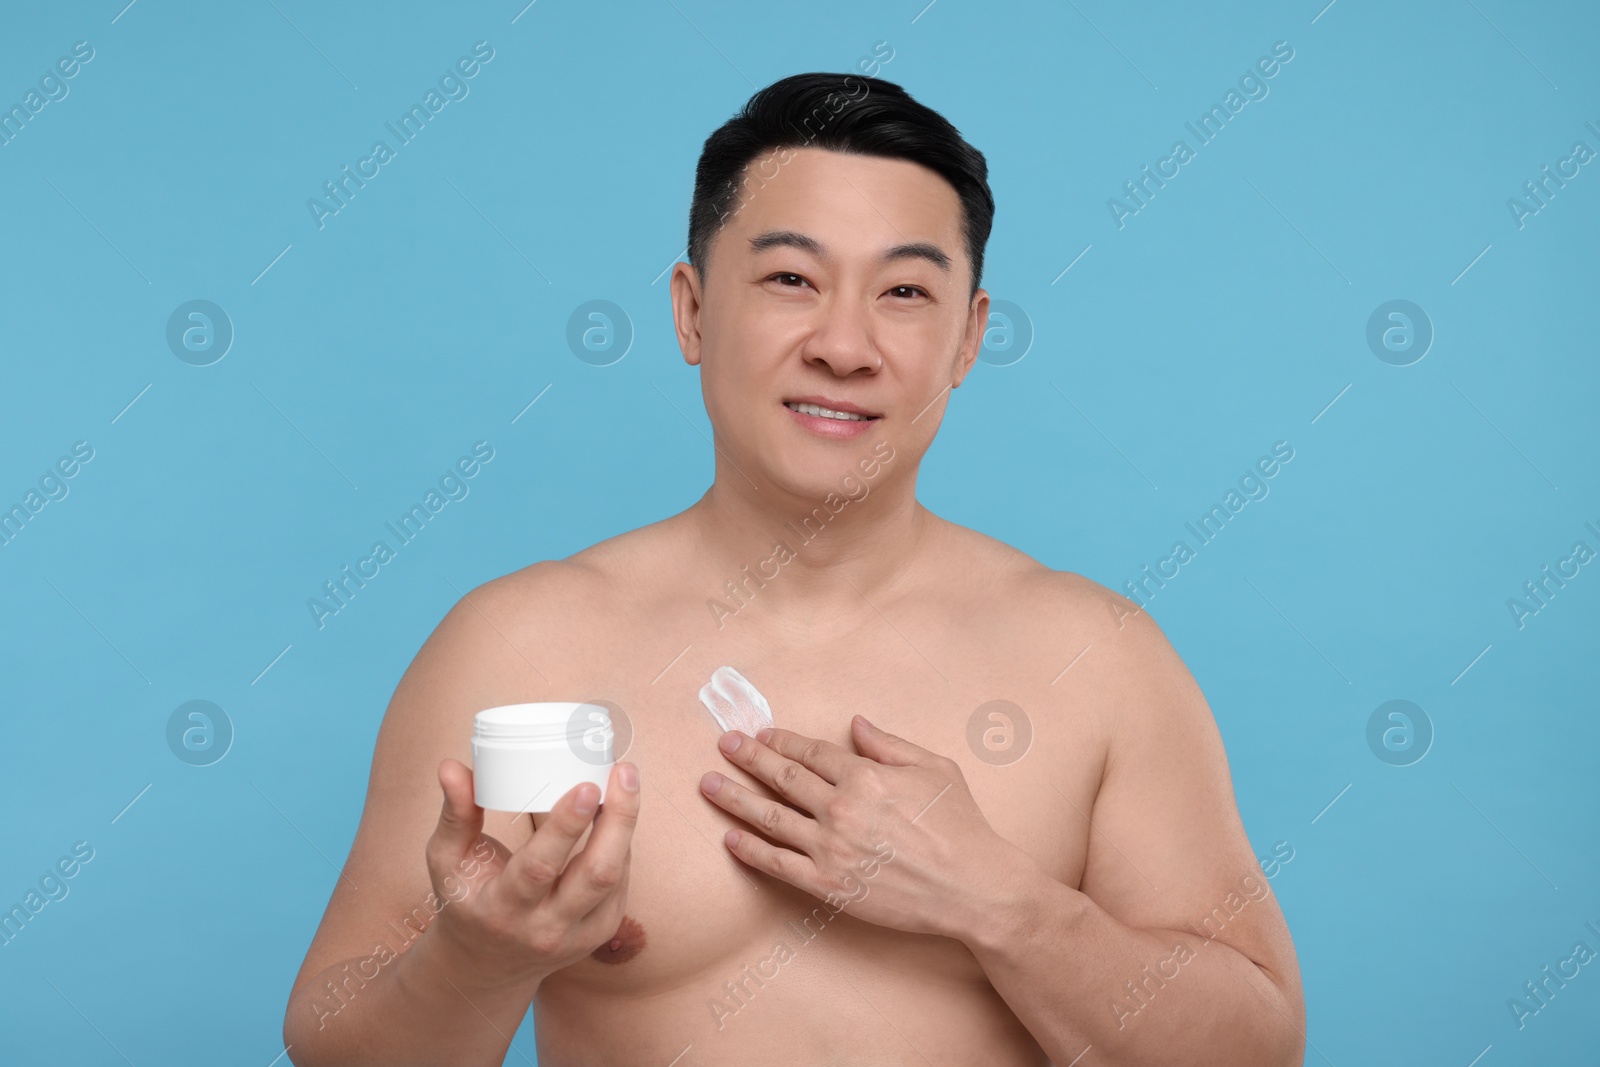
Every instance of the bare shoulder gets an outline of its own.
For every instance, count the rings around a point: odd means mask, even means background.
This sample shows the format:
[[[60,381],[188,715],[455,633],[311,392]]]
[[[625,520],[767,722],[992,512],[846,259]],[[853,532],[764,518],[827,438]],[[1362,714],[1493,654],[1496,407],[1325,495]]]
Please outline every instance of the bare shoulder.
[[[1098,660],[1102,669],[1095,672],[1116,681],[1126,697],[1141,687],[1182,684],[1189,674],[1157,624],[1132,601],[1080,573],[1051,568],[1018,549],[979,532],[951,523],[942,530],[939,567],[956,579],[949,583],[964,618],[984,620],[985,627],[1026,632],[1034,637],[1023,646],[1082,652],[1086,663]]]
[[[426,744],[435,722],[444,719],[457,726],[449,713],[501,704],[563,698],[573,681],[581,680],[596,651],[614,642],[617,621],[658,583],[651,577],[675,551],[675,533],[666,520],[606,539],[566,558],[539,561],[474,587],[453,606],[426,641],[398,686],[384,728],[398,744],[415,738]]]
[[[525,633],[531,630],[553,634],[605,624],[614,625],[615,611],[626,605],[636,609],[638,598],[657,586],[666,562],[682,551],[683,538],[671,518],[612,536],[564,558],[536,562],[476,587],[452,613],[481,611],[485,617],[499,624],[508,624]]]
[[[1132,601],[1080,574],[1052,569],[997,541],[956,527],[953,543],[972,569],[963,578],[975,598],[1007,618],[1025,618],[1034,649],[1054,648],[1073,665],[1055,688],[1067,687],[1068,699],[1097,716],[1105,743],[1104,770],[1090,812],[1094,827],[1080,889],[1100,907],[1123,922],[1139,928],[1192,932],[1227,944],[1261,967],[1280,992],[1287,1015],[1302,1019],[1298,969],[1286,924],[1254,855],[1237,810],[1226,753],[1213,713],[1193,676],[1158,624]]]
[[[996,561],[988,582],[990,599],[1008,614],[1025,620],[1036,649],[1051,650],[1072,673],[1061,679],[1081,709],[1099,719],[1106,745],[1107,780],[1125,781],[1167,760],[1184,761],[1197,770],[1219,820],[1237,827],[1225,754],[1212,711],[1187,665],[1156,621],[1133,601],[1082,574],[1049,568],[1017,550],[986,538],[991,544],[981,549]]]
[[[372,950],[372,933],[394,917],[411,915],[424,925],[436,909],[428,907],[432,891],[423,853],[439,817],[442,799],[437,775],[442,760],[452,757],[471,767],[471,720],[476,711],[505,704],[566,698],[571,688],[572,671],[581,671],[586,651],[606,646],[605,622],[630,575],[645,567],[652,535],[635,531],[565,559],[540,561],[472,588],[455,603],[425,639],[396,686],[378,730],[362,814],[348,858],[295,983],[292,999],[326,968]],[[515,849],[529,834],[526,824],[505,812],[485,812],[485,832]]]

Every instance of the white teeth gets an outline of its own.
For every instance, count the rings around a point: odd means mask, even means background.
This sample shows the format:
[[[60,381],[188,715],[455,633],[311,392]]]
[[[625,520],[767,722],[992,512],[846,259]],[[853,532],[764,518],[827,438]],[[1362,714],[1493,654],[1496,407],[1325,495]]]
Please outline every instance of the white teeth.
[[[848,421],[870,421],[867,416],[853,413],[835,411],[814,404],[786,402],[786,406],[795,411],[822,417]]]

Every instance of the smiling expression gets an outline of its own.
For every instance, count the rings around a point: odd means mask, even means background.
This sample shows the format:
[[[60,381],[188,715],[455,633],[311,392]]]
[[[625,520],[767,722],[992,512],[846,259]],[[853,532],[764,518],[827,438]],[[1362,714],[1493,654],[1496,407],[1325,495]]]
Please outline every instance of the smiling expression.
[[[687,362],[701,367],[704,401],[721,446],[747,474],[746,462],[791,491],[810,496],[824,490],[880,439],[918,459],[932,441],[951,387],[960,384],[977,356],[989,300],[982,290],[970,299],[971,269],[965,249],[960,202],[955,191],[938,173],[908,161],[805,148],[787,151],[777,175],[748,195],[713,238],[704,281],[686,264],[676,266],[672,284],[677,333]]]

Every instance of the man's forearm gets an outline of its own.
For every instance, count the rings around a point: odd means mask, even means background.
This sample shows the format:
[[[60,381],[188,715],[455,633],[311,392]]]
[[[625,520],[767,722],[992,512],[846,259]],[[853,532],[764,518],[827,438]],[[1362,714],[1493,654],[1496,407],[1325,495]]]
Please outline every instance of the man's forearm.
[[[436,926],[430,925],[406,951],[382,964],[371,978],[372,957],[350,960],[326,969],[292,997],[284,1033],[289,1059],[298,1067],[360,1067],[367,1064],[397,1067],[414,1064],[430,1067],[499,1067],[537,989],[537,985],[488,986],[440,940]]]
[[[1138,1065],[1181,1063],[1198,1067],[1285,1067],[1301,1063],[1303,1036],[1283,993],[1260,968],[1237,950],[1191,931],[1140,930],[1121,923],[1083,894],[1053,879],[1025,857],[996,880],[992,896],[964,940],[1001,996],[1058,1067],[1067,1067],[1092,1046],[1095,1064]]]

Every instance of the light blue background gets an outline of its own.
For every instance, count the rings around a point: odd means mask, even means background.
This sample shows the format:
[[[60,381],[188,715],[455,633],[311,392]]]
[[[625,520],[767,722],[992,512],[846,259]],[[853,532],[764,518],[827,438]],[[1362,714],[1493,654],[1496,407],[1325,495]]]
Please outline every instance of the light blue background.
[[[1296,456],[1150,606],[1206,692],[1226,740],[1243,819],[1260,856],[1286,840],[1296,856],[1273,880],[1300,952],[1314,1064],[1593,1064],[1600,1032],[1600,966],[1590,966],[1519,1032],[1505,1002],[1600,923],[1598,661],[1600,566],[1589,565],[1519,631],[1505,602],[1600,522],[1595,409],[1600,163],[1591,163],[1519,230],[1505,202],[1600,125],[1595,6],[1479,0],[1202,5],[901,3],[752,6],[708,2],[355,4],[95,1],[0,15],[0,103],[9,109],[79,39],[96,55],[0,154],[0,503],[9,508],[79,439],[96,456],[0,555],[5,773],[0,904],[10,905],[78,839],[96,856],[0,955],[0,1061],[265,1065],[280,1053],[283,1003],[359,820],[374,735],[393,686],[426,635],[465,589],[684,508],[712,473],[696,372],[680,361],[662,273],[681,251],[700,143],[758,87],[799,70],[850,70],[882,40],[895,52],[881,72],[951,119],[987,156],[998,205],[985,288],[1024,309],[1036,336],[1020,363],[980,366],[955,399],[920,481],[929,508],[1117,589],[1152,563],[1278,439]],[[481,438],[497,455],[419,539],[319,632],[304,603]],[[322,230],[305,205],[479,39],[495,59]],[[1222,133],[1120,230],[1105,203],[1176,140],[1280,39],[1296,54]],[[191,698],[219,703],[237,730],[228,756],[204,769],[185,765],[166,746],[167,717]],[[1402,368],[1379,361],[1364,340],[1368,315],[1391,298],[1417,302],[1437,332],[1426,358]],[[592,298],[624,307],[637,334],[625,359],[601,368],[578,360],[564,341],[568,315]],[[237,334],[225,359],[195,368],[167,349],[167,317],[192,298],[223,306]],[[1437,734],[1420,763],[1390,767],[1367,748],[1368,715],[1397,697],[1420,704]]]

